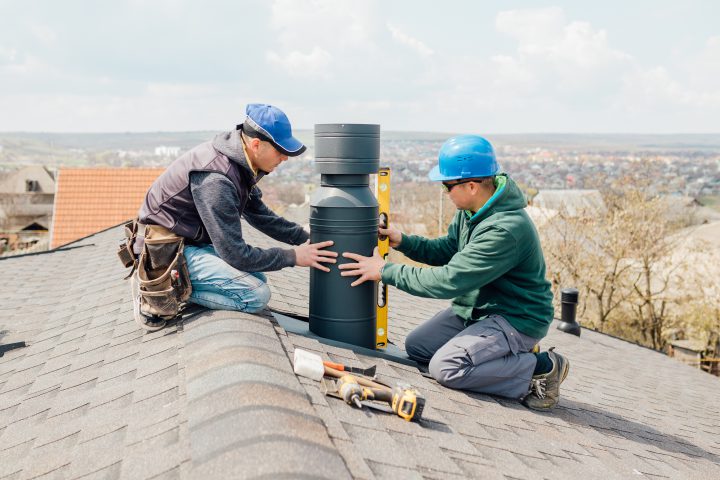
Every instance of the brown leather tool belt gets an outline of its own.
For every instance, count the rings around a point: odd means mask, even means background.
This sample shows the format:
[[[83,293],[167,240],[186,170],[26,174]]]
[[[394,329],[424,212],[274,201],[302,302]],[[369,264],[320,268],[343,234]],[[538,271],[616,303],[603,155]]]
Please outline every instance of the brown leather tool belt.
[[[125,240],[120,244],[118,255],[125,268],[133,268],[127,278],[136,273],[136,279],[139,285],[141,310],[144,314],[165,317],[174,317],[178,313],[181,303],[187,301],[192,291],[188,268],[183,254],[185,239],[162,226],[141,224],[136,219],[125,225]],[[135,253],[135,246],[139,236],[144,240],[139,257]]]

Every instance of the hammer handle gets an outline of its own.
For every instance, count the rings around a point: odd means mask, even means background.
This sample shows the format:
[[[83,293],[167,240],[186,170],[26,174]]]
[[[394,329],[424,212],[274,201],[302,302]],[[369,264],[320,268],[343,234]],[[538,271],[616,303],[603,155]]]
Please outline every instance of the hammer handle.
[[[390,390],[389,387],[386,386],[361,377],[356,377],[357,382],[361,385],[367,387],[375,389]],[[325,375],[331,377],[338,378],[342,377],[347,374],[343,372],[330,367],[324,364]]]

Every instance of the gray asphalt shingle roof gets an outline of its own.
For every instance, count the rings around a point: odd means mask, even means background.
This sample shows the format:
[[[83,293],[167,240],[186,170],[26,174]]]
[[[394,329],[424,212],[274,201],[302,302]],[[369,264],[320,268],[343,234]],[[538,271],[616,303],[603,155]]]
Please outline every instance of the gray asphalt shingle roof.
[[[387,478],[447,479],[472,478],[719,478],[720,470],[720,380],[649,350],[586,330],[580,339],[552,330],[542,347],[556,346],[572,362],[559,407],[548,413],[531,412],[514,401],[446,389],[409,366],[362,356],[284,331],[270,316],[194,309],[177,323],[153,334],[143,334],[132,320],[130,292],[114,252],[121,233],[117,227],[75,243],[78,248],[0,261],[4,284],[0,291],[0,343],[27,340],[29,347],[8,352],[0,360],[0,479],[73,478]],[[366,366],[377,363],[380,375],[412,383],[428,397],[423,423],[417,424],[377,412],[357,410],[321,394],[318,383],[294,376],[291,361],[295,347],[318,352],[326,358]],[[390,338],[399,345],[412,328],[448,304],[444,301],[419,299],[392,289],[390,295]],[[306,316],[308,305],[308,269],[288,269],[268,274],[273,296],[271,308]],[[250,242],[261,247],[276,243],[246,225]]]

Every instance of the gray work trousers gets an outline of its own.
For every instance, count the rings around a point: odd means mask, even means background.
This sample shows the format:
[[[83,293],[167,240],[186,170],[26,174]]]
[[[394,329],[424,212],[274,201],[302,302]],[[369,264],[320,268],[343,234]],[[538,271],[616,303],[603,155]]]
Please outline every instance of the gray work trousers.
[[[441,385],[451,388],[496,395],[516,399],[521,398],[527,394],[537,360],[533,353],[529,353],[539,340],[519,332],[500,315],[492,315],[483,320],[465,327],[464,321],[449,308],[442,311],[412,331],[406,338],[405,345],[409,357],[421,363],[429,363],[429,372]]]

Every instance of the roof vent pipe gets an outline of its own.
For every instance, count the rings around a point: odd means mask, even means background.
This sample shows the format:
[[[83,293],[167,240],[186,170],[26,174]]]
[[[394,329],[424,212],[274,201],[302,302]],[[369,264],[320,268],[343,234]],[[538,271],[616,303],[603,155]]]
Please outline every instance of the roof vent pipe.
[[[319,336],[371,349],[376,348],[376,310],[377,290],[374,282],[366,282],[356,287],[349,286],[357,277],[342,277],[337,266],[350,260],[341,257],[343,252],[353,252],[370,257],[377,242],[378,216],[378,203],[369,187],[369,175],[378,173],[380,150],[380,126],[368,124],[317,124],[315,128],[315,171],[321,174],[321,186],[315,192],[311,201],[310,228],[311,243],[333,240],[334,244],[330,249],[339,253],[338,263],[331,266],[329,273],[310,268],[310,285],[309,330]]]
[[[557,327],[561,331],[575,335],[580,337],[581,331],[581,327],[576,320],[576,314],[579,296],[579,291],[574,288],[561,289],[561,319]]]

